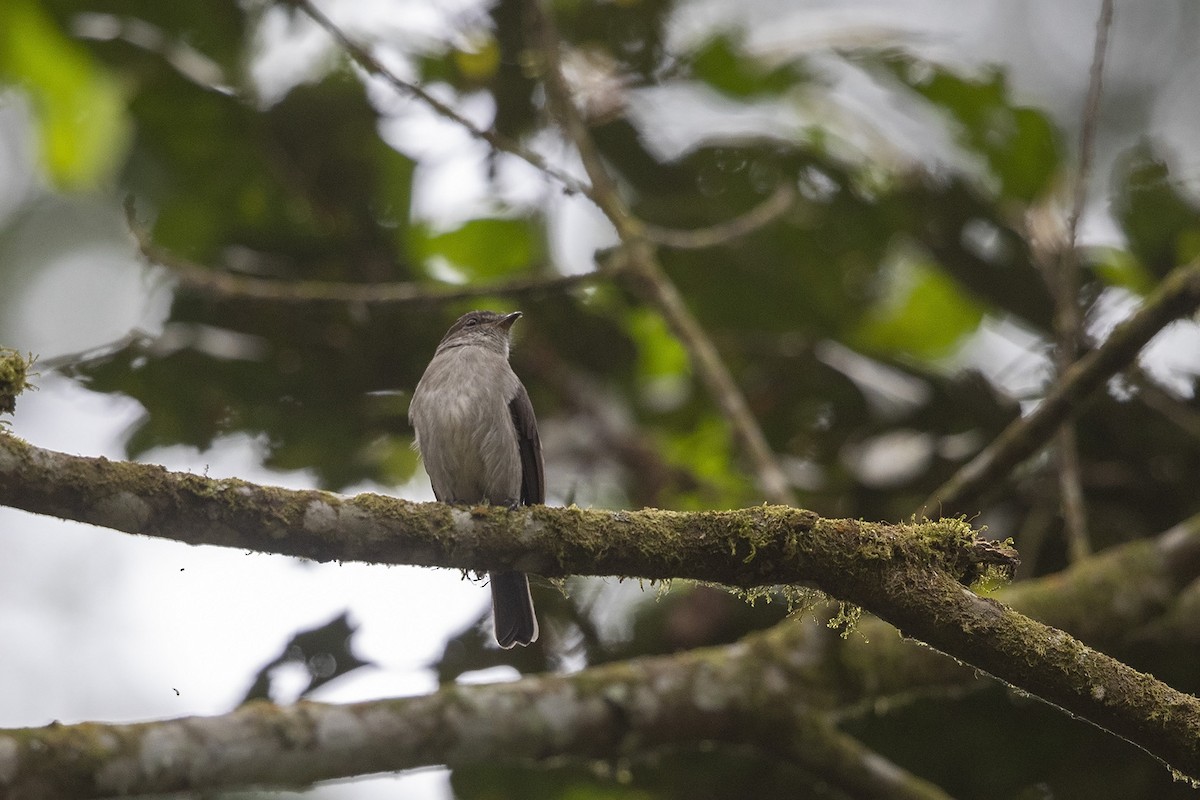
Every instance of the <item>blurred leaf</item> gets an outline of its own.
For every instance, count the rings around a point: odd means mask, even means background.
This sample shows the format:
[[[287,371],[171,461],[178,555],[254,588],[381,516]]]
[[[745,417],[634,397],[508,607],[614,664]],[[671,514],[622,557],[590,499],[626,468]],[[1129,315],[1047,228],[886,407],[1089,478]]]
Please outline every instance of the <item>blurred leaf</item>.
[[[495,39],[489,36],[473,43],[472,49],[456,49],[453,53],[453,59],[459,73],[466,80],[473,83],[482,83],[491,79],[497,74],[501,58],[499,45]]]
[[[1140,295],[1147,295],[1155,286],[1154,278],[1139,261],[1127,251],[1116,247],[1093,248],[1088,253],[1088,267],[1108,286],[1125,288]]]
[[[108,178],[120,164],[130,135],[129,124],[125,114],[125,97],[118,82],[106,69],[94,62],[84,47],[68,39],[33,0],[6,0],[0,7],[0,80],[16,83],[29,93],[33,105],[44,164],[52,180],[64,188],[77,190],[92,187]]]
[[[1046,191],[1058,168],[1061,149],[1057,133],[1046,115],[1035,109],[1012,106],[1004,74],[997,69],[979,80],[962,77],[940,66],[934,66],[928,78],[925,69],[911,69],[903,64],[896,72],[914,89],[931,102],[945,109],[961,124],[960,139],[969,151],[981,153],[986,159],[993,174],[1000,180],[1002,196],[1030,202]],[[906,79],[909,74],[920,74],[921,80]]]
[[[1163,277],[1174,267],[1200,256],[1200,208],[1176,189],[1175,181],[1171,178],[1167,161],[1156,155],[1148,145],[1143,144],[1127,152],[1122,159],[1121,177],[1117,182],[1116,213],[1133,253],[1154,276]]]
[[[42,0],[42,6],[55,16],[64,30],[71,30],[81,15],[92,15],[105,21],[104,27],[112,29],[117,37],[114,41],[94,43],[96,50],[109,55],[114,63],[153,63],[156,69],[173,69],[163,60],[176,50],[188,49],[216,62],[234,86],[242,85],[241,77],[249,60],[247,46],[249,25],[267,5],[260,3],[243,3],[238,0],[209,0],[203,4],[164,2],[153,0]]]
[[[964,178],[946,179],[930,176],[902,185],[883,200],[885,216],[889,224],[926,250],[939,268],[987,306],[999,308],[1039,330],[1049,332],[1053,326],[1054,303],[1030,252],[1028,242],[1022,233],[1014,228],[1004,210],[982,195]]]
[[[902,353],[925,359],[933,359],[945,355],[967,334],[975,330],[983,318],[984,307],[960,290],[957,283],[940,271],[927,264],[907,262],[892,279],[900,286],[895,296],[886,298],[870,310],[854,336],[860,347],[881,352]]]
[[[423,261],[436,257],[443,258],[471,279],[499,278],[524,271],[541,258],[541,234],[539,226],[527,218],[479,218],[467,222],[452,231],[436,234],[415,230],[411,244],[414,260]]]
[[[685,376],[690,374],[690,366],[687,352],[667,327],[661,315],[655,311],[643,308],[630,310],[629,317],[629,331],[636,345],[638,357],[638,370],[643,380],[673,376]]]
[[[678,496],[675,506],[682,510],[700,510],[712,507],[740,507],[757,496],[753,481],[739,466],[737,457],[732,451],[728,427],[725,421],[714,412],[698,420],[690,431],[672,433],[665,437],[662,445],[665,456],[670,462],[686,464],[697,477],[719,490],[721,494],[714,498],[710,493]]]
[[[489,13],[499,51],[499,61],[494,78],[489,85],[496,107],[494,126],[498,133],[517,139],[532,130],[536,130],[544,121],[543,113],[535,105],[534,94],[539,84],[529,67],[528,52],[536,50],[536,44],[531,39],[533,34],[527,20],[528,6],[526,0],[497,0],[490,4]]]
[[[778,95],[790,89],[803,79],[803,73],[791,64],[768,70],[740,51],[738,42],[726,35],[710,38],[690,58],[692,75],[723,93],[737,98],[748,98],[760,95]]]
[[[359,628],[350,622],[348,611],[343,613],[328,622],[313,628],[296,632],[277,657],[261,667],[240,705],[258,699],[290,702],[291,698],[280,699],[272,693],[272,674],[278,667],[290,663],[300,664],[308,673],[311,680],[300,696],[306,696],[325,684],[360,667],[373,665],[354,654],[352,649],[353,639]]]
[[[419,456],[412,446],[411,438],[390,437],[371,444],[366,451],[370,461],[377,464],[380,482],[385,485],[400,486],[412,478],[419,462]]]
[[[588,50],[599,50],[614,61],[620,69],[630,71],[640,78],[648,78],[662,65],[667,55],[664,51],[664,32],[675,3],[671,0],[565,0],[554,4],[560,31],[565,41]],[[514,14],[510,21],[520,25],[524,18]],[[502,6],[506,1],[519,9],[519,0],[501,0]]]
[[[244,100],[201,87],[167,70],[143,84],[132,105],[139,128],[138,143],[125,175],[128,187],[157,210],[153,233],[156,243],[192,260],[216,265],[232,245],[253,256],[252,268],[286,276],[351,280],[394,280],[404,276],[397,244],[407,233],[413,162],[385,144],[377,134],[378,114],[367,101],[361,84],[346,74],[334,74],[317,84],[298,87],[264,114]]]
[[[457,800],[498,800],[505,797],[526,800],[702,800],[746,800],[750,798],[803,798],[807,800],[847,800],[847,792],[785,760],[760,753],[756,747],[712,743],[698,747],[640,747],[616,763],[609,759],[588,762],[575,759],[548,759],[533,766],[494,764],[455,768],[451,774],[451,786]]]
[[[81,367],[75,376],[93,391],[120,393],[138,400],[148,411],[129,430],[125,448],[131,458],[158,448],[184,444],[205,451],[220,437],[240,433],[251,435],[261,447],[263,464],[276,470],[310,470],[322,487],[336,489],[366,480],[398,484],[411,477],[417,466],[416,454],[408,450],[410,432],[402,410],[382,408],[372,393],[392,372],[407,375],[404,381],[411,388],[428,358],[428,353],[388,345],[390,341],[413,337],[411,331],[380,325],[375,336],[363,336],[364,346],[343,354],[302,342],[324,327],[309,315],[306,328],[294,328],[287,319],[278,319],[279,337],[292,337],[292,343],[218,357],[202,351],[204,339],[170,353],[155,352],[154,345],[135,344]],[[171,337],[187,340],[183,326],[174,323],[169,329]]]

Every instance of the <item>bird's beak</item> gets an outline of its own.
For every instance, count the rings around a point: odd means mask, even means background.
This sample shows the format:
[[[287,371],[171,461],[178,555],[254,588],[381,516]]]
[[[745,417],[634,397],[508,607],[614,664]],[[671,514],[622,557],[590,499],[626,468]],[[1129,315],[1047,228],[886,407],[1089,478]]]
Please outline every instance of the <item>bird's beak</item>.
[[[522,316],[522,312],[516,311],[502,317],[496,323],[498,327],[506,331],[508,331],[517,320]]]

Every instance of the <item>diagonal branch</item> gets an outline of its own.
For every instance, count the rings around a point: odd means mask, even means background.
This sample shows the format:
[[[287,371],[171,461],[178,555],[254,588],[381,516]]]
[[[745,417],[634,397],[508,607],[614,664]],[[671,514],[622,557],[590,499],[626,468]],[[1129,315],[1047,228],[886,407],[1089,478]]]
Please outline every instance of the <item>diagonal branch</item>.
[[[1052,575],[1011,583],[991,596],[1039,622],[1065,631],[1093,647],[1118,657],[1143,656],[1149,630],[1160,631],[1186,652],[1186,641],[1195,641],[1188,594],[1200,575],[1200,513],[1153,538],[1134,540],[1108,549]],[[936,652],[895,636],[893,628],[875,617],[859,620],[854,634],[834,649],[822,645],[829,632],[820,620],[774,628],[764,634],[772,639],[787,639],[790,651],[820,653],[810,665],[811,675],[803,679],[810,702],[836,708],[867,707],[916,695],[962,691],[980,684],[974,672]],[[835,695],[825,700],[817,699],[831,691],[826,677],[832,673],[840,676]]]
[[[538,153],[494,130],[482,128],[416,83],[402,78],[379,61],[368,49],[354,41],[310,0],[287,0],[300,9],[328,33],[331,37],[362,70],[385,81],[395,89],[424,103],[440,116],[459,125],[475,138],[485,142],[494,149],[520,158],[546,175],[560,182],[567,191],[586,196],[604,210],[605,203],[597,194],[595,177],[591,186],[556,167]],[[758,229],[772,221],[785,211],[782,189],[759,207],[736,219],[701,230],[682,230],[645,226],[644,232],[649,239],[666,245],[683,249],[700,249],[727,242]]]
[[[1013,422],[973,459],[963,466],[925,501],[924,510],[952,513],[966,509],[1026,459],[1040,450],[1054,435],[1063,421],[1077,413],[1082,403],[1111,377],[1134,361],[1141,349],[1165,326],[1176,319],[1193,314],[1200,306],[1200,260],[1177,268],[1166,277],[1135,314],[1117,327],[1103,344],[1071,365],[1032,413]]]
[[[530,0],[530,6],[537,19],[548,100],[554,114],[577,149],[592,186],[589,196],[612,223],[623,243],[622,253],[631,285],[662,317],[688,353],[692,367],[701,379],[726,420],[738,448],[750,461],[763,492],[771,503],[792,504],[796,500],[790,484],[738,385],[703,327],[691,313],[678,290],[663,270],[644,224],[633,216],[623,200],[589,133],[587,126],[573,101],[559,63],[560,43],[552,21],[537,0]]]
[[[365,47],[357,43],[343,32],[312,0],[290,0],[330,35],[337,44],[365,71],[382,79],[400,92],[420,100],[442,117],[459,125],[473,137],[485,142],[493,148],[519,158],[559,182],[569,191],[591,196],[591,188],[575,177],[557,168],[540,155],[496,131],[482,128],[414,82],[405,80],[386,67]]]

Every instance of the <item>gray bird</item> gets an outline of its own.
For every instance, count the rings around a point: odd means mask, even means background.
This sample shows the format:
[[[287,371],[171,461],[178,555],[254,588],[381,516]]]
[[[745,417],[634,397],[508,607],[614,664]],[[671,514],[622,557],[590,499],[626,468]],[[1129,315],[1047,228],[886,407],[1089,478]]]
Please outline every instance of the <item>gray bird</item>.
[[[472,311],[459,318],[445,335],[414,391],[408,417],[416,432],[416,443],[438,501],[454,504],[530,505],[544,503],[544,470],[537,424],[527,391],[509,365],[510,328],[521,315],[520,311],[504,315],[488,311]],[[507,571],[490,574],[496,640],[502,648],[528,645],[538,638],[538,626],[525,574]]]

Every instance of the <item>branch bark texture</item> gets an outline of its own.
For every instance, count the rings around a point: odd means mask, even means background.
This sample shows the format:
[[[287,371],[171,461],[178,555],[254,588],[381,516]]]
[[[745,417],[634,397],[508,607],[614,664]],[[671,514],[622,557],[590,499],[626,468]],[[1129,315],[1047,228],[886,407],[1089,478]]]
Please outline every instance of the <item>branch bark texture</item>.
[[[418,504],[372,495],[344,498],[317,491],[291,491],[170,472],[159,467],[68,456],[0,436],[0,503],[32,511],[180,541],[248,548],[325,560],[355,560],[472,569],[512,568],[552,577],[573,574],[623,575],[652,579],[684,577],[747,588],[806,580],[842,599],[861,605],[909,635],[1127,739],[1186,775],[1200,776],[1200,702],[1001,604],[973,594],[958,581],[976,574],[981,564],[1010,562],[1012,555],[995,543],[979,539],[969,525],[952,519],[915,525],[884,525],[824,518],[800,509],[767,506],[728,512],[684,513],[658,511],[616,512],[538,507],[525,511]]]
[[[571,575],[613,575],[655,580],[687,578],[747,589],[803,582],[835,587],[837,575],[857,570],[856,562],[933,564],[960,579],[977,573],[981,564],[1011,565],[1016,554],[998,542],[978,538],[968,524],[953,520],[910,526],[827,519],[799,508],[764,506],[732,511],[689,513],[651,509],[632,512],[539,506],[514,511],[501,507],[415,503],[373,494],[345,497],[326,492],[261,486],[236,479],[212,479],[146,464],[73,456],[35,447],[12,436],[0,435],[0,505],[189,544],[207,544],[308,558],[317,561],[345,560],[478,570],[515,569],[553,578]]]
[[[786,666],[746,648],[729,652],[724,648],[608,665],[570,676],[546,675],[508,684],[447,686],[432,695],[338,706],[305,701],[285,708],[257,701],[224,716],[109,726],[86,724],[0,732],[0,789],[5,797],[26,800],[86,798],[247,787],[306,787],[317,781],[434,765],[534,761],[557,757],[604,758],[641,755],[667,745],[705,741],[744,745],[799,765],[853,797],[937,800],[947,797],[937,787],[913,777],[836,729],[825,717],[810,711],[788,680]]]

